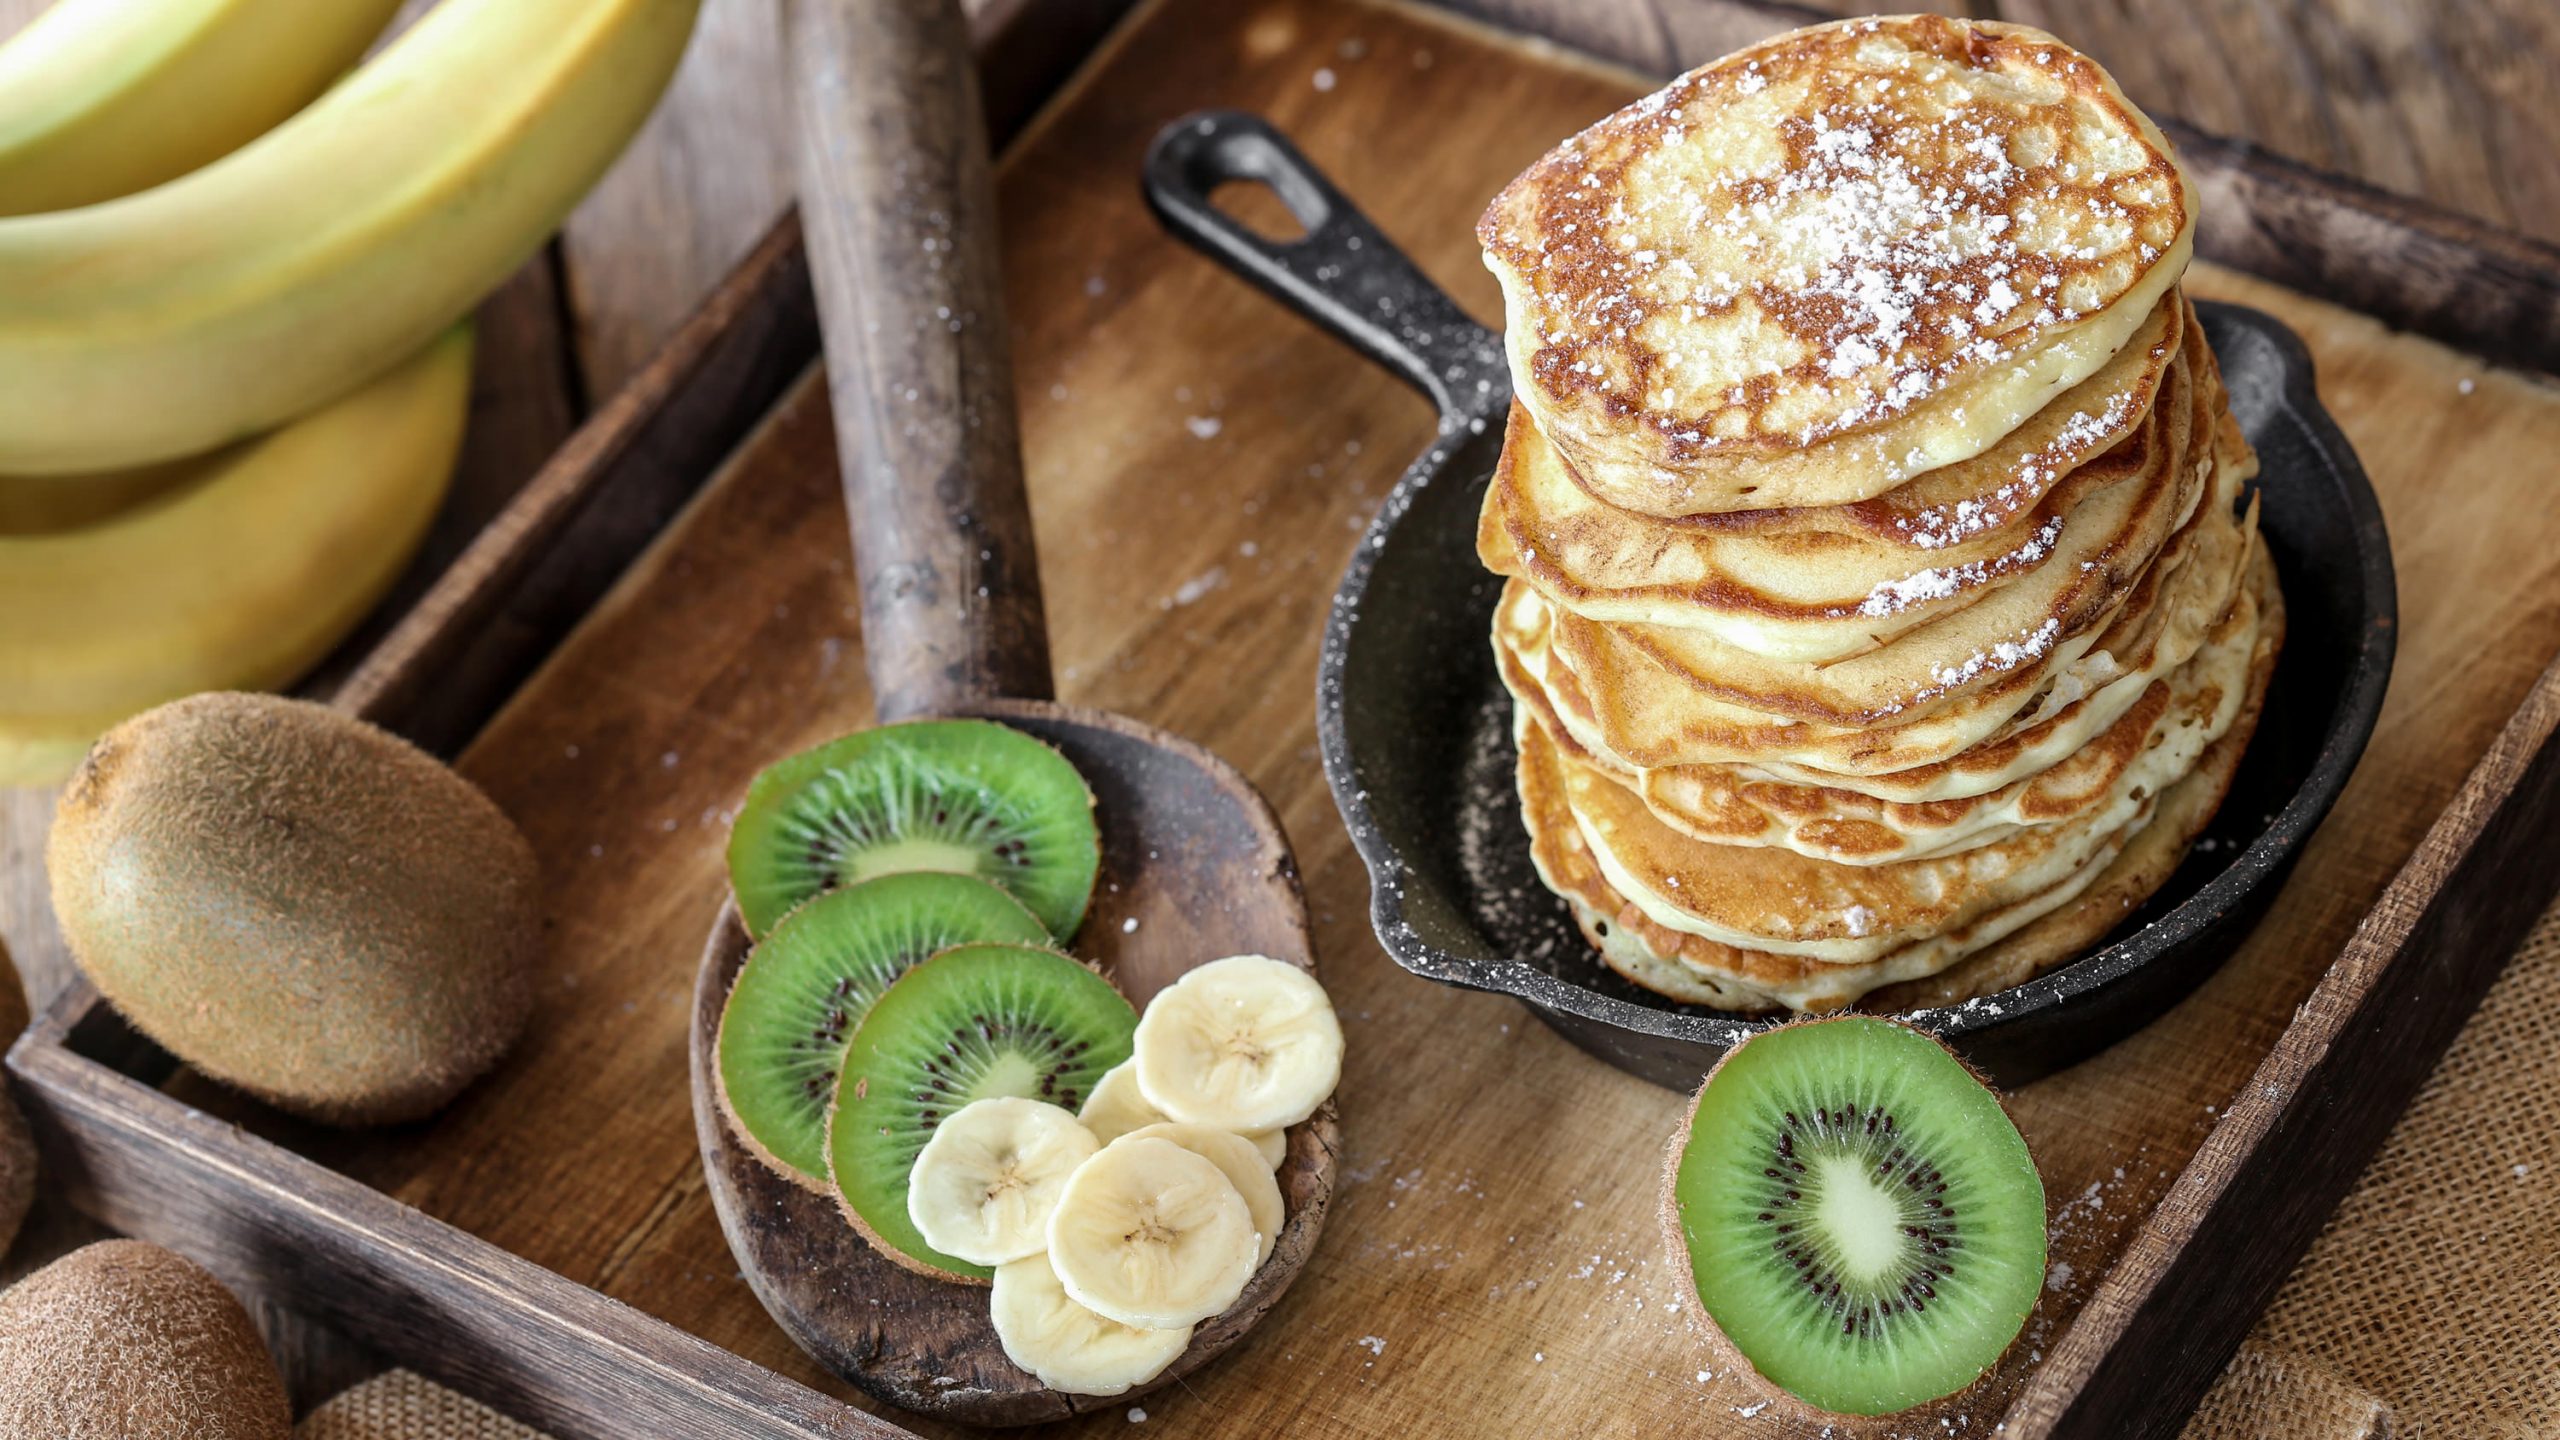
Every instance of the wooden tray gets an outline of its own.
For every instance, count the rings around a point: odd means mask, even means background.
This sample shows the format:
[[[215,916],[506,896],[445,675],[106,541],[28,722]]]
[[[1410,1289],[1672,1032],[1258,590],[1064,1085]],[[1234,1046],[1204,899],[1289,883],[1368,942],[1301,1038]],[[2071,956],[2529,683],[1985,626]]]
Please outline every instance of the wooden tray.
[[[1346,352],[1159,234],[1137,197],[1137,158],[1165,118],[1212,103],[1264,111],[1476,314],[1496,313],[1470,234],[1482,198],[1556,139],[1646,87],[1645,81],[1413,11],[1331,0],[1147,4],[1008,152],[1002,189],[1026,436],[1062,689],[1186,733],[1238,764],[1277,805],[1295,840],[1349,1039],[1343,1179],[1326,1244],[1251,1341],[1145,1410],[1185,1435],[1792,1434],[1702,1360],[1656,1236],[1655,1167],[1681,1101],[1581,1056],[1509,1002],[1416,982],[1381,955],[1312,747],[1310,694],[1323,608],[1361,524],[1432,425],[1425,409]],[[806,376],[598,604],[572,579],[614,569],[651,506],[602,540],[628,489],[678,499],[701,470],[683,452],[751,413],[814,353],[794,239],[771,240],[631,393],[600,417],[388,638],[351,684],[365,711],[443,746],[527,828],[550,885],[551,970],[532,1032],[502,1070],[428,1125],[358,1136],[298,1127],[173,1067],[84,991],[64,997],[10,1058],[57,1175],[104,1222],[187,1249],[236,1281],[571,1440],[633,1435],[860,1436],[947,1432],[907,1416],[884,1422],[792,1348],[736,1275],[702,1186],[684,1077],[688,985],[700,931],[720,901],[726,813],[762,762],[867,718],[824,396]],[[2016,1097],[2058,1207],[2053,1285],[2014,1366],[1953,1434],[2170,1435],[2361,1166],[2555,883],[2518,839],[2560,818],[2559,519],[2547,501],[2560,392],[2312,293],[2553,370],[2560,254],[2194,139],[2212,256],[2276,271],[2294,289],[2207,264],[2195,290],[2269,309],[2301,332],[2383,498],[2397,553],[2405,634],[2393,697],[2361,772],[2252,944],[2205,989],[2147,1032]],[[1717,0],[1661,3],[1675,62],[1699,60],[1789,19]],[[513,644],[491,615],[585,615],[531,679],[514,683],[549,627]],[[1067,1428],[1120,1430],[1117,1409]]]

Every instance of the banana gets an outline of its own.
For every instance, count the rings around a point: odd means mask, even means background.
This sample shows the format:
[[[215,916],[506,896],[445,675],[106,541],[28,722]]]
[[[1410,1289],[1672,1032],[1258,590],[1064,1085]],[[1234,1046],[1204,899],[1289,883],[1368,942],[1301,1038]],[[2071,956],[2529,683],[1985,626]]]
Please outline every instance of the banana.
[[[908,1214],[927,1243],[944,1254],[975,1264],[997,1266],[1039,1253],[1046,1244],[1046,1224],[1070,1175],[1100,1149],[1100,1142],[1070,1113],[1058,1106],[1023,1098],[1006,1097],[976,1100],[942,1120],[919,1153],[909,1175]]]
[[[1272,1170],[1250,1139],[1215,1127],[1163,1121],[1131,1132],[1131,1137],[1165,1139],[1214,1163],[1245,1200],[1249,1216],[1261,1240],[1255,1267],[1268,1260],[1286,1218],[1285,1204]]]
[[[1217,1164],[1165,1138],[1125,1136],[1105,1147],[1070,1176],[1048,1221],[1048,1257],[1068,1297],[1107,1319],[1145,1330],[1187,1327],[1224,1311],[1240,1294],[1259,1264],[1260,1244],[1247,1202]]]
[[[1237,956],[1198,966],[1154,998],[1135,1029],[1134,1056],[1140,1089],[1149,1104],[1172,1119],[1246,1133],[1282,1128],[1305,1120],[1332,1094],[1340,1078],[1344,1039],[1329,998],[1314,977],[1294,965],[1260,956]]]
[[[1104,1144],[1137,1130],[1170,1120],[1148,1103],[1138,1087],[1135,1060],[1123,1062],[1104,1075],[1086,1101],[1078,1119]],[[1268,1167],[1275,1170],[1286,1160],[1287,1131],[1275,1129],[1246,1134]]]
[[[443,0],[375,57],[301,112],[231,155],[152,190],[76,210],[0,220],[0,473],[32,475],[136,466],[212,449],[303,415],[422,346],[532,255],[624,147],[670,78],[692,28],[699,0]]]
[[[52,476],[0,476],[0,537],[46,534],[87,528],[200,480],[217,458],[201,456],[111,472]]]
[[[391,585],[425,534],[453,472],[469,408],[472,335],[460,326],[387,375],[299,422],[200,462],[203,472],[172,493],[101,525],[54,534],[0,540],[0,784],[49,784],[68,772],[95,735],[135,712],[199,689],[274,687],[289,682],[328,652]]]
[[[1189,1346],[1192,1326],[1163,1329],[1135,1328],[1107,1319],[1075,1301],[1067,1293],[1045,1254],[1035,1254],[996,1268],[990,1305],[997,1336],[1008,1358],[1053,1391],[1098,1396],[1116,1395],[1155,1379]]]
[[[353,65],[400,7],[396,0],[58,0],[0,49],[0,216],[75,208],[147,189],[207,164],[259,136],[306,105]]]

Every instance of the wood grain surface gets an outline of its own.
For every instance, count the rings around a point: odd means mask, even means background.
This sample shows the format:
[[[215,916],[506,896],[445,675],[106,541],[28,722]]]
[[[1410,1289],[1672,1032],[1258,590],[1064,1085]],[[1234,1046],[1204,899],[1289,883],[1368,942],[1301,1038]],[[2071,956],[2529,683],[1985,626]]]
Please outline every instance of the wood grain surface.
[[[2560,8],[2538,0],[2068,0],[1971,0],[1947,8],[2046,25],[2100,57],[2144,106],[2234,138],[2548,240],[2560,233]],[[498,496],[521,484],[588,406],[620,386],[783,214],[793,189],[782,43],[773,0],[705,0],[701,23],[668,97],[633,146],[571,220],[560,242],[482,314],[483,355],[472,446],[490,459],[465,466]],[[1129,0],[970,0],[973,22],[1009,79],[988,89],[1007,95],[1044,93],[1124,10]],[[44,900],[40,860],[51,795],[0,790],[0,925],[39,1003],[70,975]],[[1599,26],[1618,41],[1607,50],[1661,71],[1749,38],[1700,33],[1680,0],[1490,0],[1526,24]],[[0,38],[13,33],[53,0],[0,0]],[[1876,8],[1853,0],[1809,0],[1840,15]],[[404,20],[434,1],[412,0]]]
[[[1163,723],[1224,753],[1272,797],[1299,848],[1324,957],[1351,1035],[1342,1184],[1327,1240],[1291,1295],[1237,1354],[1145,1407],[1188,1434],[1260,1434],[1320,1418],[1343,1435],[1474,1435],[1495,1405],[1515,1432],[1779,1434],[1728,1375],[1705,1376],[1653,1237],[1650,1173],[1679,1101],[1581,1057],[1507,1002],[1433,987],[1397,971],[1367,934],[1362,874],[1342,838],[1307,735],[1316,637],[1333,578],[1389,481],[1431,432],[1426,410],[1345,352],[1157,233],[1130,180],[1146,139],[1165,117],[1210,102],[1265,110],[1476,314],[1494,311],[1467,227],[1483,195],[1559,136],[1634,93],[1635,83],[1402,13],[1315,0],[1266,0],[1241,6],[1158,5],[1009,159],[1002,182],[1024,430],[1064,694]],[[464,767],[527,825],[552,885],[554,979],[525,1050],[435,1125],[393,1137],[286,1137],[358,1179],[743,1355],[839,1393],[785,1339],[733,1272],[703,1191],[684,1098],[685,1009],[695,937],[718,903],[723,822],[747,776],[773,754],[866,718],[854,604],[819,394],[806,383],[744,463],[732,469],[464,758]],[[2196,289],[2282,314],[2321,358],[2323,389],[2383,491],[2402,573],[2403,667],[2367,763],[2249,951],[2159,1027],[2018,1097],[2059,1204],[2056,1283],[2029,1339],[2035,1359],[2183,1164],[2560,642],[2560,548],[2551,544],[2539,460],[2560,443],[2560,402],[2551,389],[2264,283],[2207,271]]]
[[[1356,528],[1429,423],[1418,404],[1151,232],[1129,184],[1144,132],[1182,106],[1214,100],[1269,108],[1443,280],[1493,314],[1462,231],[1483,194],[1548,143],[1625,95],[1611,78],[1456,84],[1475,41],[1341,11],[1191,3],[1148,24],[1210,34],[1214,64],[1140,36],[1123,43],[1123,96],[1084,95],[1072,135],[1058,119],[1008,172],[1009,285],[1017,297],[1027,434],[1068,695],[1126,708],[1208,740],[1266,787],[1302,845],[1325,951],[1354,1010],[1350,1177],[1322,1263],[1247,1352],[1153,1409],[1189,1433],[1261,1433],[1320,1414],[1349,1434],[1462,1435],[1487,1428],[1782,1433],[1726,1414],[1742,1392],[1697,1379],[1626,1170],[1656,1144],[1675,1102],[1575,1056],[1507,1004],[1411,982],[1377,954],[1304,727],[1320,606]],[[683,955],[708,914],[723,810],[762,758],[865,713],[841,529],[821,475],[750,479],[735,471],[470,761],[518,813],[539,812],[563,962],[546,1009],[564,1033],[431,1133],[320,1152],[412,1201],[791,1374],[808,1371],[731,1274],[666,1086],[681,1086]],[[2560,638],[2560,595],[2539,483],[2560,433],[2550,388],[2231,275],[2200,275],[2198,291],[2268,306],[2302,329],[2323,362],[2323,389],[2382,485],[2402,568],[2408,645],[2375,756],[2252,954],[2162,1028],[2023,1097],[2031,1135],[2072,1137],[2058,1307],[2074,1304],[2127,1212],[2150,1204],[2280,1023]],[[2048,25],[2099,54],[2147,105],[2548,238],[2560,232],[2551,131],[2560,15],[2540,0],[2010,4],[1968,8]],[[789,192],[769,3],[712,0],[675,94],[622,166],[482,324],[508,370],[474,437],[518,483],[593,395],[610,392],[768,226]],[[0,924],[40,997],[66,974],[42,902],[43,795],[0,802]],[[1677,21],[1643,0],[1587,0],[1638,39],[1666,45]],[[2109,1093],[2159,1075],[2151,1118],[2122,1116]],[[1110,18],[1112,0],[1080,0],[1082,34]],[[0,0],[2,34],[43,0]],[[806,397],[776,424],[823,426]],[[1024,63],[1071,63],[1069,43]]]

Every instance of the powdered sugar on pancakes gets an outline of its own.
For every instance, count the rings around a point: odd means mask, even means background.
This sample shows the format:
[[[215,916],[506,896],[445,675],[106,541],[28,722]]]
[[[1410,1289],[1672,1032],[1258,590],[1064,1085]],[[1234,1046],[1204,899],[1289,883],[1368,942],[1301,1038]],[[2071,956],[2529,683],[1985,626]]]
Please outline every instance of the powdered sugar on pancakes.
[[[2015,478],[1983,497],[1892,516],[1893,526],[1908,542],[1925,549],[1940,549],[2003,526],[2031,507],[2105,438],[2119,435],[2132,423],[2137,396],[2124,392],[2114,396],[2098,411],[2075,411],[2048,444],[2020,458],[2012,472]]]
[[[1478,227],[1490,264],[1504,280],[1522,396],[1576,466],[1606,489],[1630,480],[1616,467],[1641,460],[1666,515],[1746,507],[1750,490],[1680,494],[1702,463],[1830,447],[1830,469],[1865,468],[1876,480],[1852,500],[1978,450],[2110,357],[2185,263],[2192,205],[2164,144],[2092,64],[2036,31],[1926,16],[1816,27],[1696,71],[1570,140],[1503,191]],[[2064,353],[2047,353],[2103,318],[2109,322]],[[1937,411],[1917,434],[1887,422]],[[1813,503],[1793,495],[1756,503]]]

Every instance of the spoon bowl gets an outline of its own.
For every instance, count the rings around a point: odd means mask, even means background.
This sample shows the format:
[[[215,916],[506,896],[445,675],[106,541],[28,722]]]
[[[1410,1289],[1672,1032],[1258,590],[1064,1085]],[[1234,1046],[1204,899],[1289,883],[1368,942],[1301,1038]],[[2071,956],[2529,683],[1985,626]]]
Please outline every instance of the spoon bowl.
[[[1278,1179],[1288,1217],[1271,1254],[1233,1307],[1197,1328],[1189,1349],[1154,1383],[1114,1397],[1080,1396],[1051,1391],[1007,1359],[991,1325],[985,1288],[927,1277],[893,1263],[865,1242],[841,1213],[836,1198],[787,1179],[754,1156],[724,1115],[715,1086],[720,1012],[751,945],[733,906],[724,906],[703,953],[696,982],[690,1041],[693,1103],[706,1180],[724,1231],[751,1288],[795,1342],[827,1368],[887,1403],[979,1425],[1006,1426],[1054,1421],[1118,1404],[1185,1376],[1233,1345],[1281,1298],[1317,1243],[1335,1182],[1339,1135],[1332,1104],[1292,1130]],[[1177,736],[1108,713],[1043,701],[987,701],[964,712],[1015,726],[1055,746],[1081,771],[1094,792],[1104,860],[1094,898],[1072,949],[1097,964],[1138,1007],[1197,965],[1232,954],[1262,954],[1314,970],[1305,903],[1285,839],[1265,800],[1228,764]]]

